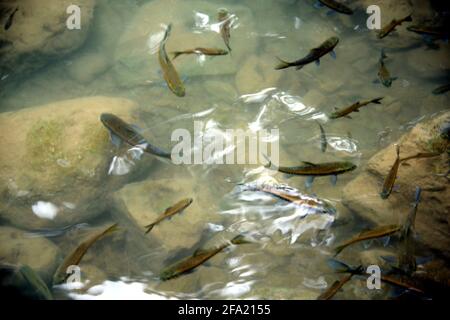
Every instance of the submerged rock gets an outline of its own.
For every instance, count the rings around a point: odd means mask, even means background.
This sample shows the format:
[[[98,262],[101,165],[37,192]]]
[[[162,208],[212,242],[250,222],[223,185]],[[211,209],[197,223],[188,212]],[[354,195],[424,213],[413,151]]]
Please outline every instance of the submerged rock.
[[[31,0],[21,0],[21,1],[6,3],[2,1],[1,8],[12,10],[18,8],[9,30],[2,30],[0,37],[2,45],[0,49],[0,77],[8,75],[28,74],[44,66],[53,60],[68,54],[79,48],[84,42],[88,35],[95,5],[95,0],[82,0],[75,2],[81,9],[81,30],[69,30],[66,25],[66,21],[69,17],[65,10],[73,3],[69,0],[62,0],[58,1],[48,0],[35,1]]]
[[[24,109],[16,112],[8,112],[0,114],[0,125],[3,134],[0,143],[0,210],[0,217],[12,224],[26,229],[60,227],[82,222],[101,213],[106,205],[101,200],[109,191],[120,186],[131,179],[131,175],[119,176],[108,176],[108,170],[112,157],[119,152],[111,143],[107,131],[99,120],[101,112],[111,112],[130,122],[135,106],[130,100],[102,97],[92,97],[57,102],[42,106]],[[150,165],[152,157],[144,155],[138,165]]]
[[[222,6],[210,2],[198,0],[188,2],[180,0],[156,0],[143,5],[120,38],[115,54],[115,64],[114,69],[118,84],[125,87],[132,87],[151,84],[164,85],[164,81],[160,71],[157,52],[164,30],[162,25],[172,24],[172,30],[166,46],[167,51],[172,59],[171,51],[190,49],[197,47],[209,47],[226,48],[223,40],[218,31],[217,10]],[[253,28],[252,12],[245,6],[233,4],[227,4],[226,8],[232,14],[236,15],[235,29],[231,29],[231,36],[230,45],[233,51],[231,55],[219,57],[207,57],[202,61],[198,61],[196,55],[182,56],[174,60],[174,64],[181,77],[203,76],[233,74],[239,69],[241,62],[250,52],[254,52],[256,47],[256,39],[248,36]],[[159,14],[164,11],[164,15]]]
[[[15,228],[0,226],[0,260],[6,263],[17,265],[27,265],[37,272],[42,279],[48,283],[56,270],[58,258],[61,256],[59,248],[50,241],[42,237],[37,237]]]
[[[392,145],[380,151],[369,160],[365,171],[348,184],[343,191],[343,203],[354,212],[366,219],[378,225],[395,224],[403,224],[410,210],[414,197],[415,186],[420,186],[423,190],[416,218],[416,230],[419,235],[419,241],[430,248],[442,252],[446,257],[450,257],[450,234],[449,230],[450,192],[448,185],[448,178],[440,175],[448,172],[449,157],[448,152],[449,142],[440,137],[440,126],[450,118],[450,112],[446,112],[430,120],[418,124],[396,142],[400,147],[400,158],[414,155],[419,152],[443,152],[439,157],[407,160],[400,165],[396,181],[398,192],[393,192],[388,199],[384,200],[379,196],[384,179],[393,165],[396,156],[395,149]]]

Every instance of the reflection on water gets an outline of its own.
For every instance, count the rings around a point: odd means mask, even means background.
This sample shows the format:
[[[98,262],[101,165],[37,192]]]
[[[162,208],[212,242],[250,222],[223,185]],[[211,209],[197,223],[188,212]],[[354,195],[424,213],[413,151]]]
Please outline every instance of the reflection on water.
[[[365,13],[352,16],[330,15],[314,8],[311,1],[232,1],[172,0],[170,5],[161,0],[117,2],[113,0],[99,0],[85,45],[63,58],[52,60],[39,70],[14,84],[8,74],[0,74],[1,83],[9,86],[7,92],[1,92],[0,108],[4,111],[15,111],[57,101],[92,96],[120,97],[132,100],[137,105],[128,116],[143,128],[140,132],[158,145],[169,147],[174,144],[170,136],[175,129],[185,129],[210,148],[218,136],[227,144],[234,138],[227,129],[249,130],[254,133],[269,130],[264,142],[280,142],[280,163],[287,166],[301,165],[302,160],[314,163],[350,160],[362,168],[370,157],[421,121],[448,107],[448,101],[428,98],[435,81],[433,72],[444,72],[448,62],[435,62],[427,58],[428,51],[416,46],[417,39],[406,38],[396,46],[397,34],[381,45],[365,26]],[[337,278],[326,265],[336,241],[362,228],[341,202],[342,189],[359,171],[349,172],[338,177],[344,181],[333,187],[326,179],[317,179],[311,190],[305,190],[305,177],[288,177],[260,165],[221,165],[213,163],[236,150],[234,145],[213,153],[199,165],[177,166],[157,161],[138,147],[112,147],[104,173],[87,168],[82,155],[52,154],[53,148],[45,149],[62,172],[67,172],[67,188],[79,182],[71,170],[83,163],[96,184],[75,190],[71,196],[52,201],[65,191],[48,188],[48,197],[27,198],[33,188],[24,189],[12,179],[7,185],[10,199],[28,199],[20,202],[27,214],[52,222],[73,212],[79,215],[88,204],[78,202],[83,193],[92,193],[89,205],[98,204],[98,214],[79,223],[75,218],[57,227],[27,226],[26,238],[45,238],[64,255],[78,245],[91,228],[117,219],[123,233],[98,241],[80,262],[81,281],[54,287],[55,297],[63,299],[226,299],[240,298],[314,299]],[[171,93],[159,70],[157,52],[167,24],[174,23],[167,45],[168,52],[199,47],[225,48],[216,11],[226,6],[231,15],[231,54],[224,56],[187,55],[174,61],[186,88],[187,96],[181,99]],[[237,234],[244,234],[252,243],[230,246],[191,272],[167,281],[160,281],[159,274],[166,266],[193,254],[198,248],[210,248],[233,238]],[[311,64],[300,70],[274,71],[278,55],[295,61],[332,34],[340,37],[336,60],[326,57],[319,66]],[[373,84],[381,46],[393,46],[388,67],[402,78],[389,89]],[[332,120],[327,116],[333,108],[384,95],[383,105],[368,105],[351,119]],[[193,206],[155,227],[148,235],[144,235],[143,226],[185,196],[194,198]],[[371,299],[375,296],[356,281],[349,283],[339,297]],[[321,152],[322,137],[317,123],[322,125],[326,133],[327,152]],[[59,138],[57,131],[41,134],[40,141]],[[285,194],[285,199],[263,189],[269,186]],[[199,146],[191,143],[190,156],[200,151]],[[96,151],[88,144],[87,163]],[[94,131],[90,126],[84,136],[87,140]],[[44,148],[37,142],[34,157]],[[202,127],[195,131],[194,121],[201,121]],[[279,129],[280,136],[271,133],[270,129]],[[128,112],[121,102],[118,111]],[[376,298],[387,298],[384,291]],[[440,50],[448,50],[443,43]]]

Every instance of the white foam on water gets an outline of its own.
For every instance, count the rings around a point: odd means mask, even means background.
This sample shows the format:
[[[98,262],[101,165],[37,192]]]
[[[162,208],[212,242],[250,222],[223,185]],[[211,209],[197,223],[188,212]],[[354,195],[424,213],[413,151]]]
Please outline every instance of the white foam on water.
[[[74,299],[85,300],[122,300],[126,299],[131,300],[160,300],[177,299],[175,298],[169,298],[163,295],[145,292],[146,287],[146,283],[133,282],[129,283],[121,281],[109,281],[107,280],[101,284],[91,287],[85,294],[69,293],[69,296]]]
[[[59,210],[57,206],[50,202],[40,201],[36,202],[33,206],[32,204],[32,212],[40,218],[47,219],[51,220],[55,218]]]

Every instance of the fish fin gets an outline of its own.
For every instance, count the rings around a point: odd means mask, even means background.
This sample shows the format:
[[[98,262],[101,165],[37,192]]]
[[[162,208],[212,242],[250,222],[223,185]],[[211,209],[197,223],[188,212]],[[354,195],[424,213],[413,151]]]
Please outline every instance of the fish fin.
[[[154,146],[149,143],[148,142],[144,150],[146,152],[162,158],[165,158],[171,160],[171,153],[165,151],[155,146]]]
[[[300,70],[305,66],[303,65],[298,65],[300,66],[296,66],[295,68],[296,70]]]
[[[383,97],[378,97],[380,98],[373,99],[371,102],[375,104],[381,104],[381,99],[382,101]]]
[[[415,195],[415,203],[419,203],[420,202],[421,192],[422,191],[421,187],[417,186],[416,188]]]
[[[397,158],[400,158],[400,147],[397,143],[396,145],[396,154]]]
[[[387,236],[383,237],[380,239],[384,247],[387,247],[389,244],[390,240],[390,236]]]
[[[398,264],[397,263],[397,259],[398,261],[397,257],[393,256],[380,256],[380,258],[389,264],[394,265]]]
[[[390,80],[393,81],[398,80],[398,77],[391,77]]]
[[[356,109],[352,112],[359,112],[359,109]]]
[[[240,234],[240,235],[235,236],[230,242],[235,245],[244,244],[252,243],[247,239],[246,239],[244,235]]]
[[[330,177],[331,183],[334,187],[335,186],[337,182],[337,175],[333,175]]]
[[[372,83],[376,84],[380,84],[378,83],[382,82],[378,79],[376,79],[372,81]]]
[[[327,263],[335,272],[342,273],[350,272],[352,269],[349,265],[345,264],[345,263],[335,259],[328,259]]]
[[[319,9],[324,7],[324,3],[323,5],[320,1],[317,1],[313,4],[314,8]]]
[[[336,53],[333,49],[330,53],[330,56],[334,59],[338,58],[337,57]]]
[[[370,248],[372,245],[373,241],[372,239],[370,240],[363,241],[363,247],[366,249]]]
[[[320,66],[320,59],[318,59],[316,60],[315,61],[316,66]]]
[[[336,256],[341,252],[348,246],[344,244],[345,245],[342,245],[335,247],[334,251],[335,251],[334,257]]]
[[[275,57],[279,60],[279,64],[275,66],[275,70],[278,70],[287,68],[291,66],[292,65],[288,62],[283,60],[278,57]]]
[[[144,227],[148,229],[147,230],[146,229],[145,234],[148,234],[153,228],[155,224],[154,223],[150,224]]]
[[[350,115],[346,115],[345,118],[352,119],[353,119]]]
[[[412,16],[412,14],[409,15],[403,19],[404,20],[402,21],[411,22],[413,21]]]
[[[115,134],[110,130],[109,129],[110,137],[111,141],[114,146],[118,148],[122,145],[122,139]]]
[[[183,52],[181,51],[176,51],[174,52],[170,52],[173,54],[172,61],[174,60],[179,56],[183,54]]]
[[[198,248],[200,249],[196,249],[193,254],[192,256],[194,256],[194,257],[206,252],[208,251],[202,248]]]
[[[307,165],[314,166],[315,166],[317,165],[311,162],[304,161],[300,161],[303,163]]]
[[[308,176],[306,179],[305,183],[305,187],[308,189],[310,189],[312,187],[314,179],[314,176]]]
[[[286,173],[284,173],[283,176],[285,179],[291,179],[294,175]]]

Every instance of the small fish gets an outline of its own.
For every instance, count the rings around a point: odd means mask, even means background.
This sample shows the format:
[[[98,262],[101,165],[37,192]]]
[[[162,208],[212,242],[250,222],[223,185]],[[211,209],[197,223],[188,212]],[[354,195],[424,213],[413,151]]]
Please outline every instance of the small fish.
[[[395,30],[396,27],[400,25],[404,22],[410,22],[412,21],[412,17],[411,14],[399,20],[395,19],[392,20],[389,24],[385,26],[380,30],[378,34],[378,38],[381,39],[385,37]]]
[[[7,20],[4,26],[4,29],[7,30],[12,26],[14,16],[19,9],[18,6],[10,15]]]
[[[349,273],[355,275],[363,275],[365,268],[361,265],[354,267],[349,266],[343,262],[334,259],[330,259],[329,264],[336,272],[341,273]],[[380,280],[386,283],[404,288],[410,290],[420,293],[423,293],[423,291],[415,286],[415,285],[404,279],[382,274],[380,277]]]
[[[166,219],[169,219],[174,215],[181,212],[185,209],[193,202],[193,198],[187,198],[189,199],[184,199],[180,201],[174,205],[166,209],[154,222],[150,224],[145,226],[147,229],[145,233],[149,233],[155,225]]]
[[[449,35],[449,34],[445,29],[444,27],[429,26],[423,25],[415,25],[413,26],[409,26],[408,25],[407,30],[418,34],[422,36],[423,39],[428,46],[433,49],[438,49],[439,45],[435,44],[435,41],[440,39],[448,41]]]
[[[424,293],[424,291],[416,286],[416,285],[402,278],[406,278],[404,277],[394,277],[390,275],[383,275],[383,273],[380,277],[380,280],[386,283],[396,286],[419,293]]]
[[[348,246],[362,241],[373,239],[380,238],[391,235],[401,230],[401,227],[397,225],[384,225],[386,226],[381,226],[370,230],[361,232],[356,236],[346,241],[342,244],[335,248],[335,255],[337,255]]]
[[[232,51],[230,45],[230,33],[232,20],[232,16],[229,13],[226,8],[220,8],[218,11],[218,21],[221,22],[220,25],[220,33],[223,39],[225,44],[229,51],[230,52]]]
[[[166,268],[162,271],[160,275],[160,279],[164,281],[177,277],[194,269],[204,263],[211,258],[220,252],[231,244],[235,245],[249,243],[243,235],[238,235],[229,242],[218,247],[210,249],[199,249],[194,252],[193,255],[178,262]]]
[[[326,152],[327,147],[328,143],[327,141],[326,134],[322,126],[319,122],[317,122],[319,126],[321,133],[320,139],[321,145],[321,150],[322,152]]]
[[[331,176],[331,181],[333,185],[337,183],[337,176],[344,173],[355,170],[357,167],[356,165],[348,161],[333,162],[319,163],[317,164],[309,162],[301,161],[305,165],[300,166],[290,167],[281,167],[283,166],[275,167],[274,169],[285,174],[294,175],[307,176],[306,186],[310,187],[315,177],[322,176]],[[272,165],[270,159],[266,158],[269,162],[265,167],[271,169]]]
[[[228,51],[222,49],[216,48],[206,48],[198,47],[194,49],[190,49],[182,51],[178,51],[172,52],[173,56],[173,60],[177,58],[179,56],[185,54],[192,54],[205,55],[212,56],[227,55]]]
[[[398,77],[391,77],[389,72],[385,65],[384,61],[387,57],[387,56],[384,51],[382,48],[381,52],[381,56],[379,60],[379,65],[380,63],[378,74],[378,78],[381,83],[386,87],[390,87],[391,86],[393,81],[398,79],[396,78]]]
[[[334,297],[335,294],[349,281],[350,281],[353,276],[352,272],[339,280],[337,280],[324,292],[316,299],[319,300],[329,300]]]
[[[352,163],[347,161],[319,163],[317,164],[309,162],[301,161],[305,164],[301,166],[289,167],[276,167],[277,171],[288,174],[296,175],[309,176],[320,176],[337,175],[354,170],[357,166]],[[271,167],[271,161],[267,166],[265,167]]]
[[[100,119],[104,125],[110,132],[112,142],[119,145],[122,141],[132,146],[139,147],[144,151],[151,154],[164,158],[171,159],[171,154],[156,147],[147,142],[145,138],[131,125],[127,123],[118,117],[112,114],[108,113],[102,113]]]
[[[336,37],[331,37],[319,46],[319,47],[311,49],[309,53],[305,57],[293,62],[288,62],[281,59],[277,57],[280,62],[275,68],[277,70],[284,69],[290,67],[296,67],[296,70],[300,70],[306,65],[313,62],[316,62],[316,64],[320,64],[320,58],[328,53],[334,54],[334,49],[337,45],[340,40]]]
[[[329,118],[334,119],[336,119],[342,117],[347,117],[349,113],[355,112],[359,112],[359,109],[362,107],[372,103],[377,104],[381,104],[381,102],[380,101],[384,98],[382,97],[373,99],[361,102],[359,101],[355,103],[348,107],[338,110],[334,111],[333,113],[329,115]]]
[[[332,205],[327,202],[317,198],[301,194],[302,193],[295,194],[289,193],[284,190],[275,186],[269,186],[265,185],[263,186],[252,187],[250,186],[246,186],[246,190],[258,191],[266,193],[274,196],[285,201],[292,203],[301,208],[305,209],[305,212],[309,212],[329,214],[333,215],[336,211]]]
[[[387,199],[391,193],[393,189],[394,184],[396,180],[398,169],[401,161],[400,160],[400,148],[397,144],[396,146],[396,150],[397,156],[395,161],[393,165],[385,179],[383,185],[380,195],[382,199]]]
[[[0,266],[0,285],[2,289],[2,293],[7,294],[8,298],[17,298],[37,300],[52,300],[53,297],[47,285],[37,273],[37,272],[27,265],[15,265],[3,263]]]
[[[69,266],[74,265],[78,265],[89,248],[97,241],[101,238],[117,230],[119,225],[113,224],[108,227],[94,233],[69,254],[66,257],[56,271],[53,278],[53,284],[60,284],[66,280],[70,276],[66,272]]]
[[[320,3],[324,5],[333,10],[343,14],[351,15],[353,14],[353,10],[352,10],[343,4],[338,2],[334,0],[318,0]]]
[[[166,29],[163,40],[161,42],[159,47],[158,56],[159,63],[165,80],[169,88],[176,96],[181,97],[185,97],[185,88],[174,66],[170,60],[165,49],[165,45],[167,41],[170,34],[172,25],[170,23]]]
[[[446,32],[445,28],[441,27],[430,26],[422,25],[413,25],[407,27],[407,30],[421,35],[426,35],[438,38],[446,38],[450,35]]]
[[[412,209],[407,218],[405,223],[400,231],[400,241],[402,242],[401,247],[399,251],[399,263],[398,268],[406,274],[411,275],[415,271],[417,266],[414,252],[415,252],[414,240],[413,238],[415,234],[415,222],[418,206],[420,202],[421,190],[423,190],[419,187],[416,187],[415,197]]]
[[[441,86],[433,90],[432,92],[434,95],[438,95],[443,94],[449,91],[450,89],[450,84],[446,84],[446,85]]]
[[[441,153],[435,152],[420,152],[414,155],[403,158],[400,160],[402,163],[412,159],[429,158],[431,158],[436,157],[441,155]]]

